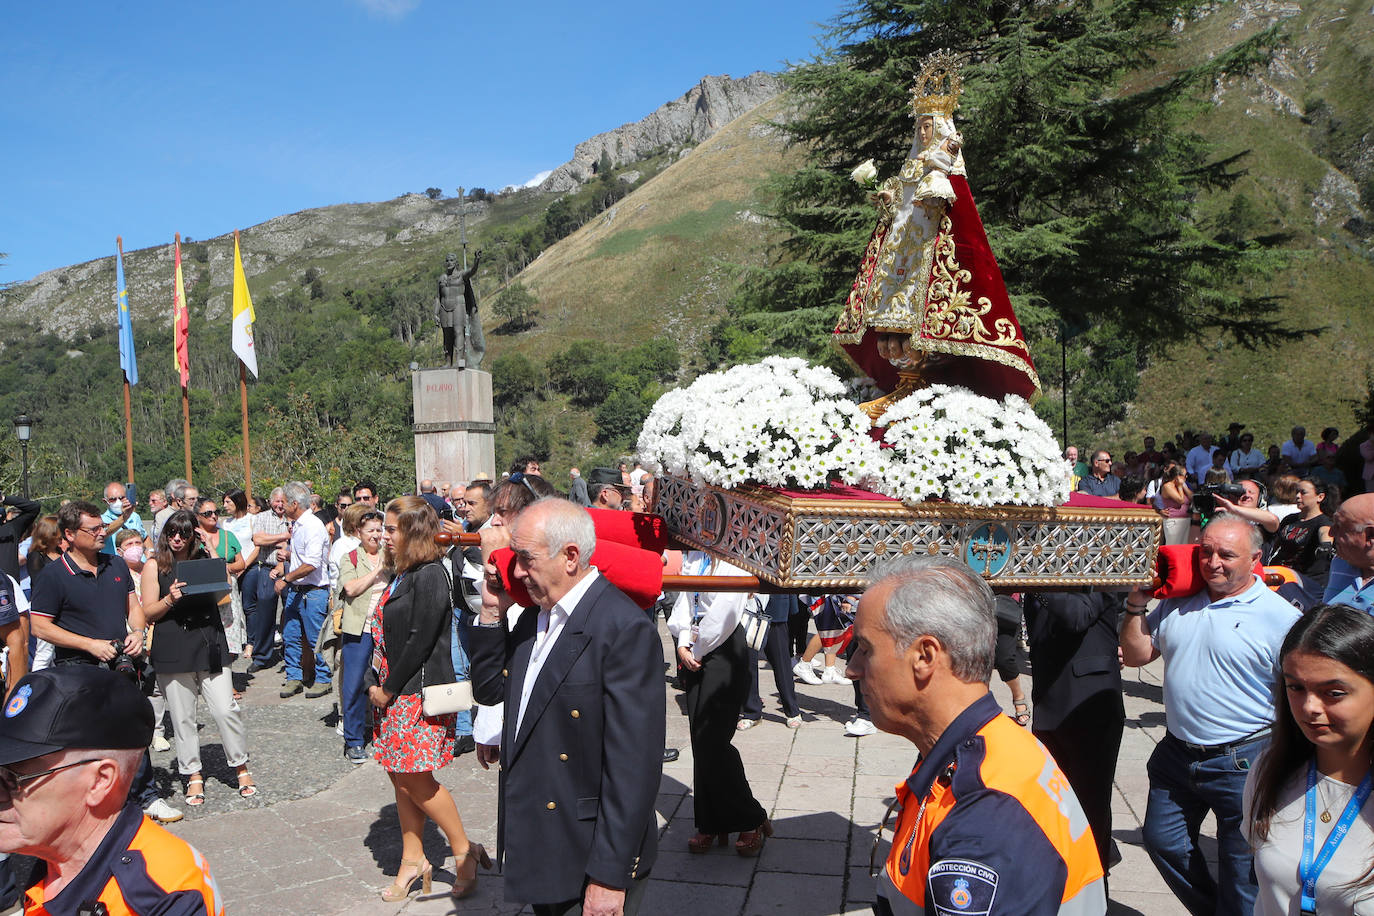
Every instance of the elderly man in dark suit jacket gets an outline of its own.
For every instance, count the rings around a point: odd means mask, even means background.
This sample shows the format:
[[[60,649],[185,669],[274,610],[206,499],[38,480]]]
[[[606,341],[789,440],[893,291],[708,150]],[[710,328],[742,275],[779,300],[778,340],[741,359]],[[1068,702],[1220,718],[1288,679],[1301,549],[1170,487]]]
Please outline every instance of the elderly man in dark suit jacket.
[[[535,914],[632,914],[637,912],[657,849],[656,798],[660,782],[665,723],[661,641],[645,613],[588,564],[596,542],[591,516],[566,500],[546,497],[519,514],[510,532],[515,577],[527,588],[537,607],[526,609],[509,632],[503,619],[508,599],[485,604],[470,637],[471,676],[478,703],[505,702],[499,828],[507,900],[534,904]]]

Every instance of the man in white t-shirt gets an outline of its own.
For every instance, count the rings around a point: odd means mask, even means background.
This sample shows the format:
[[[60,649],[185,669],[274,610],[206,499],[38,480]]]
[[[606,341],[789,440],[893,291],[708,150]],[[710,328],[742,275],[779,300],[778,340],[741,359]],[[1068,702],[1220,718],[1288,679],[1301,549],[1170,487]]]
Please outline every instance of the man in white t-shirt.
[[[1287,459],[1293,470],[1299,477],[1304,477],[1316,458],[1316,448],[1315,443],[1305,439],[1305,428],[1301,426],[1294,426],[1291,432],[1291,438],[1283,443],[1280,448],[1280,453],[1282,457]]]
[[[1203,483],[1207,472],[1212,466],[1212,456],[1217,450],[1210,433],[1204,432],[1199,434],[1198,443],[1186,454],[1185,463],[1189,484],[1194,488]]]

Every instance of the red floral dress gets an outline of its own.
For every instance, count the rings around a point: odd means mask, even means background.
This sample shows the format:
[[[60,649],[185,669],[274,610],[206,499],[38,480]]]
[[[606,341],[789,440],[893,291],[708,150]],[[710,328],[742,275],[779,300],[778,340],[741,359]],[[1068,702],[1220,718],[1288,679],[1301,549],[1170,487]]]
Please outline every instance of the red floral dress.
[[[380,721],[374,743],[375,759],[389,772],[411,773],[432,771],[442,768],[452,761],[456,737],[454,713],[429,718],[422,713],[422,694],[399,695],[383,710],[378,710]],[[384,684],[389,674],[383,632],[383,622],[386,603],[402,576],[396,576],[379,599],[372,623],[373,665],[379,672],[379,682]]]

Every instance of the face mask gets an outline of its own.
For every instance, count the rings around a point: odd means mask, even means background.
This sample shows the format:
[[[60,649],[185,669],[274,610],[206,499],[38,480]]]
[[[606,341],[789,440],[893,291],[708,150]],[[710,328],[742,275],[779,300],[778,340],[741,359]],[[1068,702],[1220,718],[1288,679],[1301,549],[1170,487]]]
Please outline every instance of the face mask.
[[[123,548],[122,555],[126,562],[131,564],[142,561],[143,557],[143,544],[135,543]]]

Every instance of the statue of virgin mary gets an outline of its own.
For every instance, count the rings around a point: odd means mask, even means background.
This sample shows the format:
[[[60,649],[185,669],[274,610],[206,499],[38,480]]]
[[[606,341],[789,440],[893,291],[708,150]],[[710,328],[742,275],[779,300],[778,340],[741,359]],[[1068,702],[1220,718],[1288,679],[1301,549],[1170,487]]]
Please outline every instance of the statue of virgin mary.
[[[863,406],[876,422],[892,403],[919,387],[937,382],[961,385],[987,397],[1000,398],[1011,392],[1030,399],[1040,392],[1039,380],[967,183],[960,135],[952,121],[962,86],[957,61],[950,52],[938,52],[926,59],[911,95],[917,126],[912,149],[899,172],[870,194],[880,216],[833,337],[852,361],[890,395]]]

